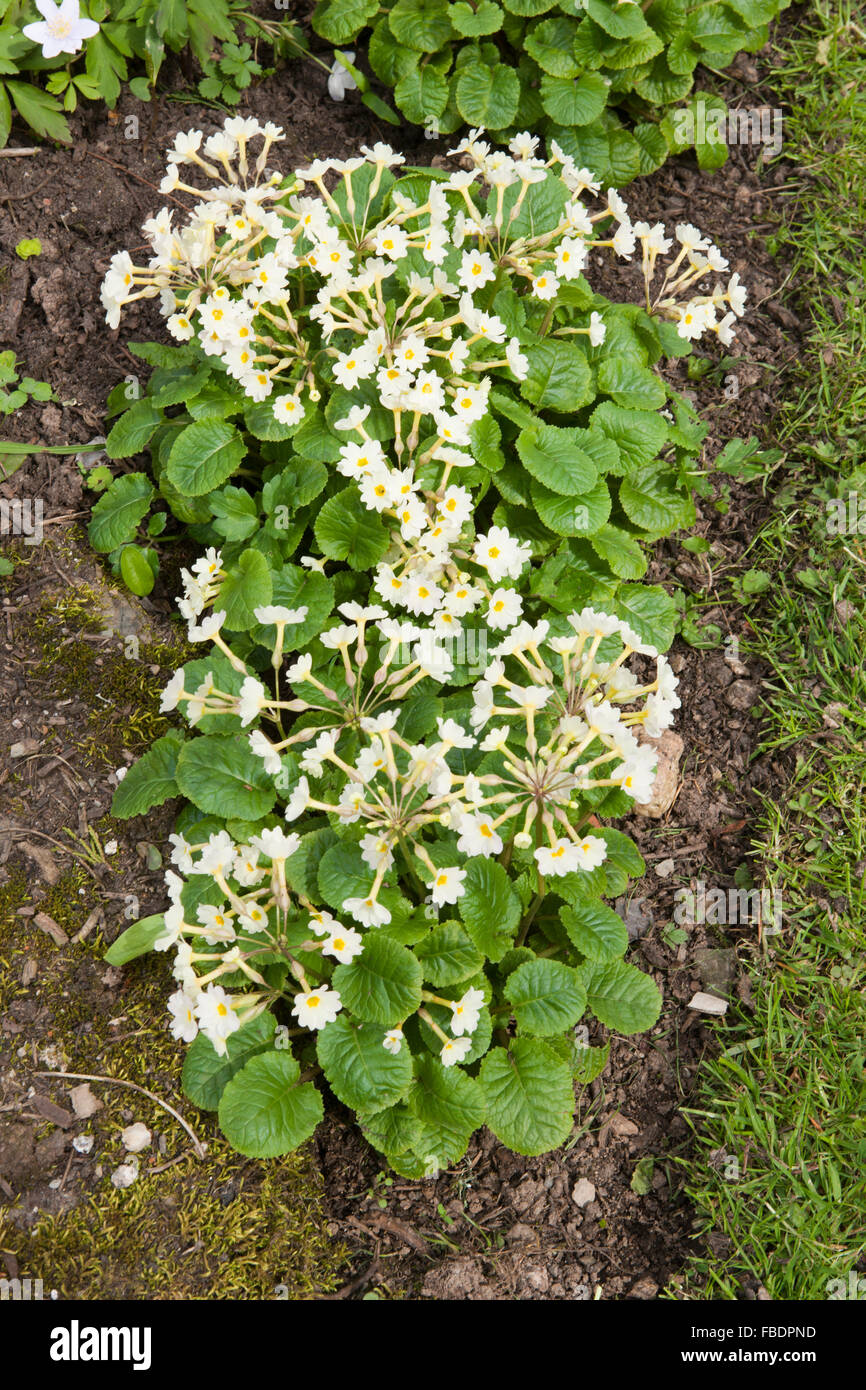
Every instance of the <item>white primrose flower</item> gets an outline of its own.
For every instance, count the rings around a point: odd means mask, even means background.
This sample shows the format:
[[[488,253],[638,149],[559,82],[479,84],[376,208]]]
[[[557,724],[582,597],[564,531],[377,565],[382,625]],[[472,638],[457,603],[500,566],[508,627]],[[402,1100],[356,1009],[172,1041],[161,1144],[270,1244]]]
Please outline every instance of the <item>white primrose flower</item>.
[[[301,1026],[313,1030],[319,1030],[335,1020],[342,1006],[340,993],[324,985],[296,994],[291,1012]]]
[[[180,988],[168,998],[168,1009],[171,1016],[170,1032],[172,1037],[176,1040],[188,1043],[193,1041],[199,1030],[199,1026],[196,1016],[196,999],[184,990]]]
[[[467,876],[467,871],[455,866],[438,868],[430,886],[433,904],[438,907],[455,904],[465,892],[465,880]]]
[[[362,952],[364,944],[364,938],[352,928],[339,927],[327,937],[322,948],[323,954],[333,956],[342,964],[348,964]]]
[[[451,1004],[452,1014],[451,1027],[452,1033],[456,1036],[473,1034],[479,1025],[480,1011],[485,1002],[484,993],[481,989],[470,987],[459,1000]]]
[[[471,1050],[472,1046],[472,1037],[458,1037],[446,1041],[440,1050],[440,1059],[444,1067],[449,1067],[462,1062]]]
[[[402,1029],[398,1027],[389,1030],[385,1033],[382,1044],[386,1051],[394,1055],[398,1055],[405,1039]]]
[[[225,1055],[227,1038],[241,1026],[241,1021],[234,1009],[230,997],[221,986],[212,984],[198,994],[195,1004],[195,1013],[200,1030],[210,1040],[218,1054]]]

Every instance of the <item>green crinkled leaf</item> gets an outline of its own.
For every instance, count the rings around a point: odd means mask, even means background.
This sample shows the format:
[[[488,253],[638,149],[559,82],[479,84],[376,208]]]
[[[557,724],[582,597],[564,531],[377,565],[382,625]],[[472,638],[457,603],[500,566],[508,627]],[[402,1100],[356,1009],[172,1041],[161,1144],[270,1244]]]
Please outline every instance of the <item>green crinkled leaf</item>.
[[[351,41],[376,13],[379,7],[378,0],[320,0],[315,9],[312,21],[314,30],[330,43],[341,45]]]
[[[652,371],[641,366],[633,360],[616,357],[608,357],[600,364],[597,378],[599,391],[612,396],[617,405],[631,409],[655,411],[664,406],[667,396],[663,383]]]
[[[394,100],[409,120],[418,125],[425,125],[442,114],[448,99],[448,81],[435,67],[411,67],[398,80],[394,89]]]
[[[477,974],[483,966],[484,958],[475,946],[462,925],[455,921],[448,921],[437,926],[420,941],[415,950],[416,959],[420,960],[424,978],[438,988],[462,982]]]
[[[606,106],[609,87],[597,73],[588,72],[579,78],[546,74],[541,79],[540,92],[542,105],[548,116],[559,125],[570,127],[586,126],[596,121]]]
[[[521,914],[520,902],[503,867],[492,860],[475,857],[466,862],[467,875],[464,885],[464,892],[458,901],[459,911],[470,937],[479,951],[491,961],[499,961],[513,944],[513,935],[519,923]]]
[[[228,737],[204,736],[185,743],[178,758],[176,772],[177,785],[181,793],[207,814],[259,821],[273,808],[276,797],[271,778],[265,773],[261,759],[252,753],[246,735]]]
[[[607,521],[611,510],[610,494],[604,479],[599,478],[591,490],[582,494],[563,496],[553,492],[536,481],[532,483],[531,494],[539,519],[558,536],[591,536]]]
[[[586,991],[578,971],[557,961],[536,959],[522,964],[508,977],[505,991],[521,1032],[539,1036],[554,1035],[577,1023],[583,1014],[586,1006]]]
[[[339,965],[333,973],[333,986],[340,994],[344,1007],[358,1018],[388,1028],[399,1025],[418,1008],[421,1002],[422,967],[410,951],[376,930],[372,928],[366,932],[363,952],[348,965]]]
[[[529,362],[528,373],[520,388],[523,397],[537,407],[561,413],[572,413],[592,400],[592,374],[584,353],[577,345],[556,340],[549,340],[527,347],[526,352]]]
[[[485,1120],[484,1095],[479,1085],[457,1066],[445,1068],[437,1059],[420,1055],[415,1060],[415,1078],[408,1097],[408,1106],[411,1113],[424,1124],[445,1133],[467,1139]]]
[[[500,1141],[516,1152],[529,1156],[537,1155],[558,1147],[569,1137],[573,1126],[574,1096],[570,1068],[553,1050],[538,1039],[518,1036],[507,1049],[499,1047],[493,1049],[482,1062],[479,1080],[486,1100],[488,1126]]]
[[[520,96],[520,81],[514,69],[503,63],[487,66],[481,63],[471,63],[463,67],[458,76],[456,86],[456,103],[461,116],[471,125],[495,131],[511,124],[516,118]]]
[[[166,473],[169,481],[184,495],[194,497],[206,494],[222,486],[237,469],[245,457],[246,449],[243,438],[234,426],[221,419],[204,419],[195,421],[182,430],[175,440],[169,455]]]
[[[412,1063],[410,1049],[404,1045],[396,1055],[385,1049],[383,1028],[377,1023],[355,1023],[343,1013],[319,1032],[317,1043],[318,1060],[332,1089],[339,1100],[367,1116],[392,1105],[403,1098],[412,1080]]]
[[[434,53],[453,36],[447,0],[398,0],[389,13],[389,23],[394,36],[403,44],[421,53]]]
[[[465,0],[458,0],[448,6],[449,19],[456,33],[463,37],[479,37],[497,32],[501,29],[504,16],[502,8],[491,0],[481,0],[474,8]]]
[[[672,599],[661,587],[633,584],[622,584],[617,591],[614,603],[615,614],[628,622],[641,637],[643,641],[654,646],[660,651],[666,651],[670,645],[676,632],[677,612]]]
[[[112,966],[119,967],[153,949],[154,943],[165,931],[165,921],[164,914],[157,914],[139,920],[128,928],[114,941],[103,958]]]
[[[591,418],[592,428],[606,435],[617,444],[623,464],[628,472],[641,467],[657,458],[667,439],[668,429],[666,421],[659,415],[648,411],[627,409],[609,402],[603,402],[594,409]]]
[[[257,624],[254,614],[255,608],[270,604],[273,592],[272,573],[265,556],[257,550],[247,548],[228,569],[215,602],[215,611],[225,611],[224,628],[228,631],[247,631]]]
[[[634,469],[622,481],[619,492],[620,503],[630,520],[651,534],[662,536],[687,527],[694,521],[694,508],[690,497],[677,488],[674,475],[660,470],[657,464],[649,464]]]
[[[628,946],[628,932],[625,924],[618,914],[601,902],[589,901],[572,907],[565,907],[561,910],[560,919],[570,939],[581,954],[593,962],[622,958]]]
[[[597,480],[597,470],[592,458],[580,447],[584,431],[563,428],[551,425],[539,424],[531,429],[523,429],[516,440],[517,451],[526,469],[547,488],[559,494],[570,496],[586,492],[593,488]]]
[[[382,558],[388,546],[388,532],[378,515],[365,507],[355,486],[351,485],[325,502],[316,520],[315,527],[316,539],[324,555],[331,559],[347,561],[351,568],[362,571],[373,569]]]
[[[608,1027],[626,1035],[646,1031],[657,1022],[661,1009],[661,995],[652,978],[630,963],[620,960],[586,964],[581,971],[586,985],[588,1006],[598,1019]]]
[[[115,479],[94,506],[88,526],[88,537],[95,550],[106,553],[116,549],[125,542],[131,540],[149,509],[156,492],[144,473],[129,473]]]
[[[106,440],[106,452],[111,459],[121,459],[131,457],[141,452],[148,443],[162,419],[162,414],[149,398],[145,397],[137,401],[117,419]]]
[[[636,580],[641,578],[647,569],[647,559],[645,553],[635,539],[626,532],[612,525],[606,524],[589,537],[589,542],[595,552],[610,568],[619,579]]]
[[[218,1112],[220,1127],[232,1146],[246,1156],[256,1158],[276,1157],[296,1149],[311,1136],[323,1116],[323,1106],[320,1094],[310,1082],[297,1085],[301,1069],[288,1051],[270,1051],[253,1057],[227,1083],[220,1099]]]
[[[226,1054],[219,1055],[211,1042],[202,1032],[198,1034],[187,1051],[183,1066],[182,1083],[185,1094],[202,1110],[218,1110],[221,1097],[227,1083],[252,1057],[274,1050],[275,1019],[272,1014],[265,1012],[228,1036]]]
[[[524,38],[524,50],[536,61],[543,72],[559,78],[575,78],[581,70],[571,53],[577,28],[576,20],[563,16],[555,16],[539,22]]]
[[[127,772],[114,794],[110,814],[119,819],[126,819],[143,814],[178,795],[178,786],[175,777],[178,758],[184,741],[180,733],[172,731],[157,740]]]

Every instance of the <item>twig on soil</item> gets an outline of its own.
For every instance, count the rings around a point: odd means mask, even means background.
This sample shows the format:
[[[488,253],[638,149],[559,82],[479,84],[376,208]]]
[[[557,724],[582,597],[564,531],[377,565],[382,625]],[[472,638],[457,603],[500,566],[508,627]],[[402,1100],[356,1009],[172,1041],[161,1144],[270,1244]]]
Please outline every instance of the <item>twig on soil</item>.
[[[378,1275],[381,1264],[381,1260],[377,1257],[363,1273],[344,1286],[334,1294],[322,1296],[322,1301],[340,1300],[348,1297],[359,1290],[374,1279]]]
[[[108,164],[112,167],[154,190],[160,194],[158,186],[129,169],[125,166],[102,155],[93,150],[89,150],[88,155]],[[169,194],[161,194],[162,197],[167,198],[185,210],[189,210],[187,204]]]
[[[26,200],[48,186],[54,180],[50,177],[35,187],[26,191],[16,194],[0,194],[0,202],[6,203],[14,201]]]
[[[0,158],[4,158],[34,156],[43,152],[39,147],[9,147],[0,149]]]
[[[123,1079],[96,1075],[49,1071],[35,1073],[40,1076],[99,1083],[116,1084],[136,1091],[163,1108],[177,1120],[193,1142],[194,1150],[198,1158],[203,1159],[206,1155],[206,1146],[201,1143],[189,1125],[174,1107],[153,1093],[135,1083]]]

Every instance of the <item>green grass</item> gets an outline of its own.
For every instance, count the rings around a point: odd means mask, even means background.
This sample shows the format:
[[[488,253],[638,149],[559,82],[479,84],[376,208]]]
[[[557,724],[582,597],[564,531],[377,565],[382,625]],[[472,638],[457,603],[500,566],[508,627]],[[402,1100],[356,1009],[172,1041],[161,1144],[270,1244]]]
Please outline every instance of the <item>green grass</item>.
[[[779,52],[768,85],[786,109],[786,154],[796,165],[772,248],[794,263],[788,298],[806,321],[804,352],[784,383],[785,401],[765,442],[786,449],[787,465],[773,476],[773,514],[750,548],[746,563],[773,573],[772,586],[748,615],[754,630],[752,650],[769,667],[761,753],[786,767],[790,783],[778,802],[765,797],[754,843],[755,856],[784,909],[782,933],[765,936],[749,960],[754,1010],[737,1009],[716,1031],[721,1054],[706,1064],[691,1115],[698,1145],[687,1188],[699,1216],[699,1247],[678,1297],[734,1299],[758,1283],[775,1299],[825,1300],[852,1271],[863,1274],[866,1243],[866,1127],[863,1104],[866,1051],[864,888],[866,881],[866,673],[866,459],[866,97],[863,20],[849,5],[818,0]],[[864,534],[828,530],[829,502],[857,493]]]

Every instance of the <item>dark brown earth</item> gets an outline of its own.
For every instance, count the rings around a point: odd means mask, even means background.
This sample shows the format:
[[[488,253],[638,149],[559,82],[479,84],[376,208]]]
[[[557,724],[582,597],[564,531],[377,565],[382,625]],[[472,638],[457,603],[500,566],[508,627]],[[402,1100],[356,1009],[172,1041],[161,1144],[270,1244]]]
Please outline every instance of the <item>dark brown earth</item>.
[[[673,655],[684,701],[676,729],[686,743],[678,799],[663,819],[627,825],[646,855],[649,872],[626,911],[635,931],[634,958],[655,976],[666,1001],[660,1022],[647,1037],[614,1040],[608,1069],[579,1098],[574,1136],[564,1152],[527,1161],[506,1151],[485,1131],[455,1170],[422,1184],[389,1179],[343,1109],[332,1100],[315,1145],[332,1233],[354,1252],[345,1294],[460,1299],[652,1298],[676,1284],[692,1247],[692,1214],[681,1193],[691,1132],[684,1116],[703,1055],[713,1047],[712,1027],[686,1005],[694,993],[721,978],[748,1004],[748,986],[736,955],[757,937],[755,921],[717,935],[712,928],[691,928],[682,944],[665,939],[677,888],[699,881],[728,888],[748,858],[758,792],[782,786],[786,771],[771,756],[756,757],[761,669],[745,655],[742,668],[719,651],[698,651],[678,640]],[[69,601],[88,606],[101,571],[76,525],[90,506],[74,464],[44,455],[30,458],[0,494],[42,496],[52,535],[7,582],[0,623],[0,788],[0,892],[12,889],[0,935],[2,954],[52,898],[52,880],[74,873],[101,907],[106,941],[125,925],[126,894],[136,893],[143,914],[162,905],[160,874],[146,868],[147,846],[163,844],[172,808],[124,826],[106,820],[116,769],[154,736],[157,714],[134,727],[142,695],[133,680],[106,697],[99,686],[122,657],[131,626],[145,624],[143,666],[156,690],[173,664],[170,593],[158,588],[150,600],[132,601],[84,630]],[[9,437],[41,443],[85,442],[104,432],[103,403],[111,386],[143,365],[126,351],[123,341],[161,335],[152,305],[128,313],[119,334],[106,329],[98,300],[100,279],[114,250],[139,246],[141,221],[166,200],[157,192],[165,146],[177,128],[215,129],[224,113],[165,99],[149,108],[127,96],[110,116],[96,108],[74,118],[75,145],[20,159],[0,159],[0,331],[32,376],[52,382],[60,403],[26,407],[14,417]],[[703,460],[707,468],[729,438],[754,434],[771,445],[773,417],[786,363],[797,350],[799,318],[780,298],[786,269],[767,254],[764,234],[778,221],[781,188],[798,174],[782,164],[761,172],[753,149],[735,149],[723,170],[705,175],[686,157],[626,191],[632,214],[694,223],[715,239],[750,288],[749,311],[734,348],[735,364],[690,383],[683,363],[670,363],[669,380],[693,393],[710,430]],[[45,1069],[45,1047],[61,1043],[64,1016],[20,991],[0,1019],[0,1069],[16,1064],[19,1080],[36,1088],[27,1111],[18,1088],[0,1094],[0,1189],[12,1208],[58,1209],[59,1194],[46,1184],[71,1162],[65,1128],[47,1119],[46,1098],[64,1099],[35,1073]],[[699,603],[700,615],[749,648],[746,618],[722,605],[717,586],[737,570],[766,508],[757,489],[714,479],[713,498],[700,499],[697,532],[712,542],[712,567],[671,540],[659,546],[648,579],[684,589]],[[351,95],[339,106],[328,100],[321,71],[292,64],[250,92],[247,111],[286,125],[281,160],[286,169],[315,156],[347,156],[361,141],[398,140]],[[119,979],[88,964],[79,983],[94,1012],[113,1009],[120,990],[137,988],[145,966]],[[91,825],[119,842],[118,854],[84,864],[71,858],[66,828],[85,840]],[[94,1166],[75,1158],[74,1202],[97,1183]],[[729,92],[738,98],[758,80],[752,59],[742,61]],[[41,238],[43,255],[24,264],[13,251],[22,236]],[[656,1161],[644,1195],[631,1188],[636,1165],[647,1157]],[[50,996],[51,957],[40,953],[40,1001]],[[594,1184],[595,1199],[579,1209],[572,1195],[581,1178]],[[423,141],[405,152],[418,161],[444,151]],[[214,1128],[187,1105],[182,1107],[201,1135]],[[107,718],[93,726],[98,694],[107,700]],[[26,745],[21,758],[7,758],[12,744]],[[621,275],[609,293],[625,297]],[[740,392],[724,394],[732,372]]]

